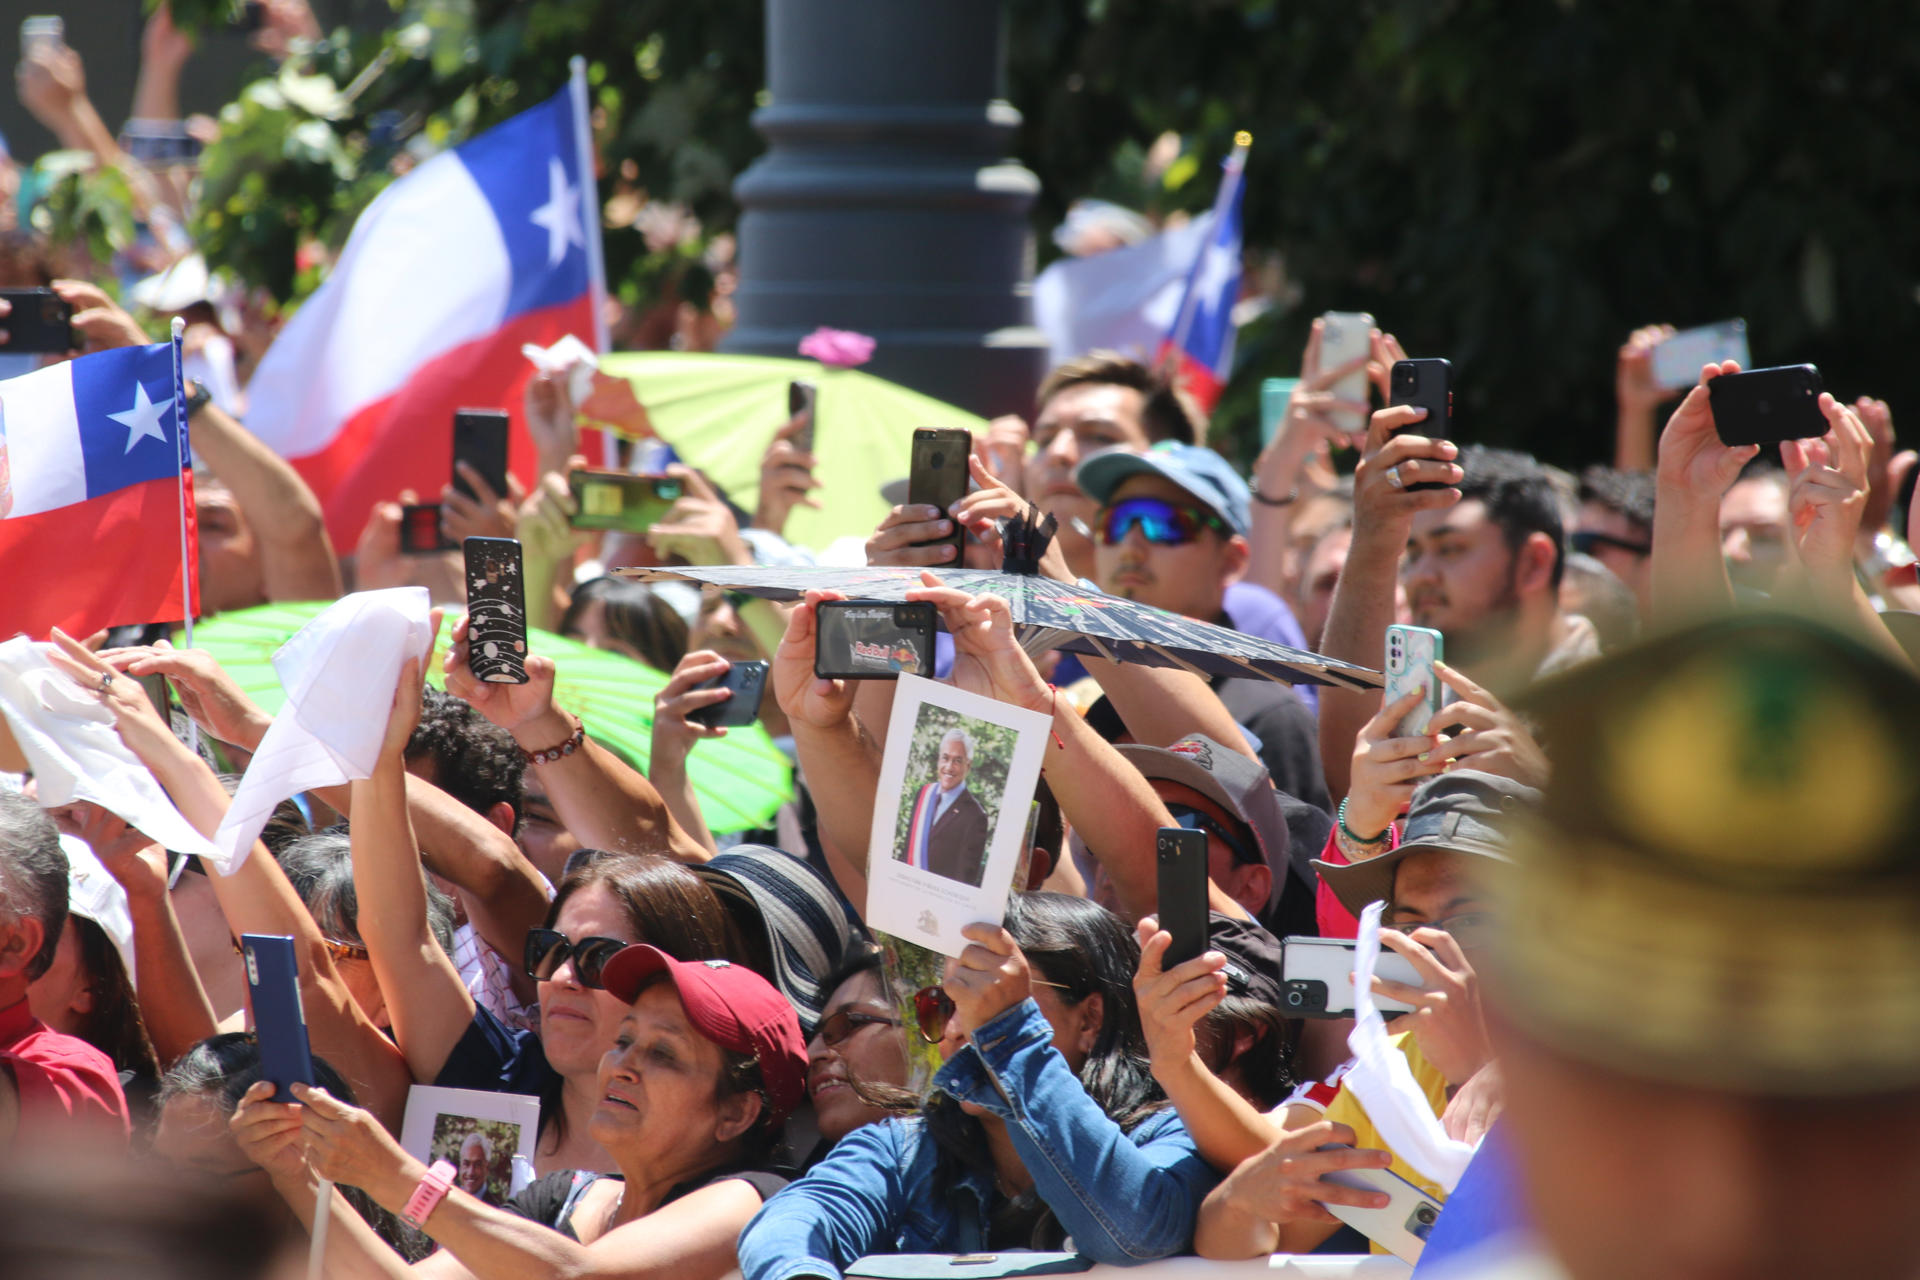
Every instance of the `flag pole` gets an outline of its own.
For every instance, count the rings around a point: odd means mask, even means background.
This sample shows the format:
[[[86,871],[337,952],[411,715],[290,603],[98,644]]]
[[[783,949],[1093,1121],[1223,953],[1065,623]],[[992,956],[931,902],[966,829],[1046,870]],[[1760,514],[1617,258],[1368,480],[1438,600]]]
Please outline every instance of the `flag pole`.
[[[609,337],[606,320],[606,287],[601,227],[602,223],[595,166],[585,57],[575,54],[569,61],[571,98],[577,166],[581,184],[581,206],[589,280],[589,297],[592,314],[594,351],[603,355],[609,350]],[[619,467],[618,440],[610,433],[603,433],[604,466]]]
[[[189,426],[184,385],[182,348],[185,320],[176,314],[170,325],[173,371],[174,416],[178,433],[177,488],[179,499],[179,524],[182,577],[183,636],[185,647],[193,647],[193,612],[192,585],[196,567],[192,560],[189,542],[191,453],[189,439]],[[192,719],[187,717],[187,746],[197,754],[199,750],[198,731]]]
[[[1164,361],[1171,364],[1178,361],[1178,352],[1183,349],[1197,311],[1198,302],[1193,289],[1194,282],[1216,235],[1224,212],[1230,209],[1242,183],[1246,158],[1252,140],[1250,132],[1242,130],[1235,134],[1233,149],[1226,162],[1224,175],[1213,206],[1214,221],[1207,240],[1199,248],[1194,262],[1189,271],[1187,286],[1175,324],[1164,347]]]

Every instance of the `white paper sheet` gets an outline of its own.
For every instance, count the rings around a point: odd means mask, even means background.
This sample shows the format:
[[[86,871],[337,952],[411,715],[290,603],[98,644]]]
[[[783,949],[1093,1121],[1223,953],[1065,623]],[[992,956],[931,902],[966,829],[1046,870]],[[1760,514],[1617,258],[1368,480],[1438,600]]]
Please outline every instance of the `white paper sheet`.
[[[134,933],[126,891],[99,860],[88,843],[76,836],[62,833],[58,839],[69,864],[69,914],[89,918],[105,932],[119,953],[130,982],[137,983],[134,946]]]
[[[1373,902],[1360,917],[1354,969],[1356,1024],[1347,1041],[1354,1058],[1341,1083],[1355,1094],[1389,1149],[1451,1193],[1477,1148],[1448,1136],[1416,1081],[1404,1055],[1390,1041],[1383,1019],[1375,1006],[1371,985],[1379,948],[1380,921],[1385,903]]]
[[[565,334],[551,346],[543,348],[535,344],[523,344],[522,353],[541,373],[549,375],[565,374],[570,399],[576,407],[591,394],[594,374],[598,367],[597,357],[591,348],[571,334]]]
[[[223,869],[226,855],[181,815],[147,768],[119,738],[112,712],[94,691],[82,687],[47,660],[44,647],[22,636],[0,643],[0,709],[36,778],[39,804],[48,809],[82,800],[99,805],[170,850],[201,857]]]
[[[335,602],[306,625],[277,652],[272,661],[286,694],[286,703],[260,743],[213,841],[232,867],[240,865],[278,803],[302,791],[370,777],[386,728],[400,670],[408,656],[423,656],[430,637],[428,591],[420,586],[356,593]]]

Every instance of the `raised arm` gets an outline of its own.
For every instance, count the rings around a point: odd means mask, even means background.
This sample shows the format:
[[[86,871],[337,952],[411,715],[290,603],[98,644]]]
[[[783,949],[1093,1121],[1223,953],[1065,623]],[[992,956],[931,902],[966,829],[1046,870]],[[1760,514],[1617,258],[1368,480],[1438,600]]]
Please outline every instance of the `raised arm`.
[[[193,416],[190,430],[194,448],[232,495],[251,526],[260,547],[265,594],[272,601],[332,600],[343,592],[343,579],[317,497],[292,466],[211,401]]]
[[[1735,600],[1723,556],[1719,522],[1720,501],[1759,449],[1756,445],[1730,446],[1720,443],[1712,410],[1708,384],[1717,376],[1740,372],[1737,362],[1704,366],[1700,381],[1677,406],[1660,437],[1656,479],[1657,487],[1652,544],[1652,623],[1661,629],[1700,615],[1728,610]]]

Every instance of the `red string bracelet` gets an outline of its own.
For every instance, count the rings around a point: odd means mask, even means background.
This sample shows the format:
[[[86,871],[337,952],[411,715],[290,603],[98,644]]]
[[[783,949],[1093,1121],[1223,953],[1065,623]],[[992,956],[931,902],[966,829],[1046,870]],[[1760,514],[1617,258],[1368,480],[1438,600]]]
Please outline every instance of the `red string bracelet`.
[[[1056,710],[1058,689],[1052,682],[1047,682],[1050,692],[1049,715],[1049,733],[1055,745],[1064,751],[1065,745],[1057,731],[1052,726],[1053,718]]]

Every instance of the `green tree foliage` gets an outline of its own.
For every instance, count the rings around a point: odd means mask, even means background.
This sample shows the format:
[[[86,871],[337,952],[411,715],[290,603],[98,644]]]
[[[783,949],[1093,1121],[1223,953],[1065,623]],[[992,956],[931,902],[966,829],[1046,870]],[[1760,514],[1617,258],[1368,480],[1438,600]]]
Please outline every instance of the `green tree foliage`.
[[[1242,335],[1241,363],[1218,420],[1243,439],[1253,431],[1259,378],[1294,372],[1310,318],[1327,309],[1370,310],[1416,354],[1454,360],[1462,437],[1522,445],[1564,462],[1610,453],[1613,353],[1634,326],[1659,320],[1687,326],[1739,315],[1748,319],[1757,363],[1817,362],[1836,394],[1874,393],[1904,404],[1920,397],[1920,370],[1907,355],[1916,340],[1916,225],[1902,213],[1914,196],[1919,120],[1907,98],[1920,64],[1911,7],[1883,0],[1824,6],[1760,0],[1733,8],[1690,1],[1357,0],[1339,5],[1243,0],[1011,0],[1012,98],[1025,114],[1020,153],[1045,183],[1039,222],[1049,226],[1069,200],[1108,181],[1115,150],[1175,129],[1204,164],[1176,167],[1159,199],[1174,207],[1205,208],[1235,128],[1255,134],[1244,209],[1249,246],[1281,250],[1298,301]]]

